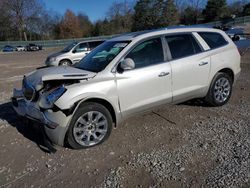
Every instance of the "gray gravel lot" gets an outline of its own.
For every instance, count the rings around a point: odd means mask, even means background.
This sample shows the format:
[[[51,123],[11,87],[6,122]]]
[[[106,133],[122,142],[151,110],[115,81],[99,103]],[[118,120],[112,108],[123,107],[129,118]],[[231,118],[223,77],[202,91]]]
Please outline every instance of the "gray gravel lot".
[[[203,103],[191,101],[186,103],[172,106],[163,106],[152,111],[130,118],[114,129],[108,141],[99,146],[86,150],[74,150],[58,147],[56,154],[48,154],[42,147],[43,143],[38,125],[31,125],[16,116],[9,101],[13,87],[20,87],[22,75],[34,70],[37,66],[42,66],[46,56],[56,49],[50,49],[39,52],[28,52],[0,54],[0,165],[0,187],[88,187],[250,187],[250,53],[245,54],[242,63],[242,73],[234,87],[234,91],[230,103],[222,107],[207,107]]]

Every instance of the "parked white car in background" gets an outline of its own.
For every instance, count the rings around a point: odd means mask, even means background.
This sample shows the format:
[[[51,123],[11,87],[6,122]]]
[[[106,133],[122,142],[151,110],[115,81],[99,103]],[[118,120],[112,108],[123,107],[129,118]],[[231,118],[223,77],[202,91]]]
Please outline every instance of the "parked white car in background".
[[[104,40],[90,40],[92,41],[75,42],[69,45],[61,51],[57,53],[52,54],[49,56],[47,58],[45,62],[46,66],[69,66],[74,64],[78,62],[84,57],[93,49],[104,42]]]
[[[241,71],[240,64],[241,57],[234,43],[223,31],[205,28],[187,28],[183,27],[131,33],[113,38],[100,45],[73,67],[63,67],[43,68],[24,76],[22,90],[14,90],[13,101],[14,108],[19,115],[41,122],[49,139],[54,143],[60,145],[68,144],[73,148],[87,148],[101,143],[109,137],[113,126],[117,126],[121,121],[134,114],[148,110],[159,105],[180,103],[195,98],[202,98],[209,104],[213,106],[221,106],[228,102],[232,93],[233,85]]]
[[[23,46],[16,46],[16,51],[26,51],[26,48]]]

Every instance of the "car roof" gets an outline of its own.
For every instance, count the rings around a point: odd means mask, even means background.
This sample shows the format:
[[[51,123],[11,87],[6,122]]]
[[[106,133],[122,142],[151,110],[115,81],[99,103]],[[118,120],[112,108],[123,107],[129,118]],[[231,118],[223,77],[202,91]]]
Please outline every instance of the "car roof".
[[[93,40],[89,39],[91,40],[87,40],[76,42],[74,42],[78,44],[81,43],[94,42],[103,42],[108,39],[91,39]]]
[[[158,35],[175,33],[188,32],[219,32],[221,33],[223,31],[216,29],[208,27],[210,26],[205,27],[197,26],[171,26],[173,27],[162,28],[158,29],[148,30],[136,32],[127,33],[115,36],[108,41],[129,41],[137,39],[141,39],[147,37]]]

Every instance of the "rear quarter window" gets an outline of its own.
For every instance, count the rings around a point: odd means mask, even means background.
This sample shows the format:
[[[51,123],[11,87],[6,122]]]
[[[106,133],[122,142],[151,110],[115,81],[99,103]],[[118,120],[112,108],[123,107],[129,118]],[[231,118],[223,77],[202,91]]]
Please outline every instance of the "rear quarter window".
[[[210,32],[199,32],[197,33],[201,36],[211,49],[213,49],[221,47],[227,45],[228,43],[222,35],[218,33]]]

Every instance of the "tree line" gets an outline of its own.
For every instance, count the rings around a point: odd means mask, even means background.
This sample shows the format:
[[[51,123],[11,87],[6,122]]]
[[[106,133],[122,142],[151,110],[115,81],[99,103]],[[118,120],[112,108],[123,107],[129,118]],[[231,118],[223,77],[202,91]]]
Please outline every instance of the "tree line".
[[[225,0],[145,0],[141,0],[114,2],[107,11],[105,18],[92,22],[86,14],[82,12],[75,14],[72,10],[67,10],[63,16],[55,12],[46,10],[45,6],[41,0],[0,0],[0,41],[11,40],[40,40],[59,39],[78,38],[105,35],[109,35],[140,30],[153,29],[175,25],[187,25],[198,24],[221,20],[228,21],[237,17],[250,15],[250,5],[249,0],[236,0],[230,3]]]

